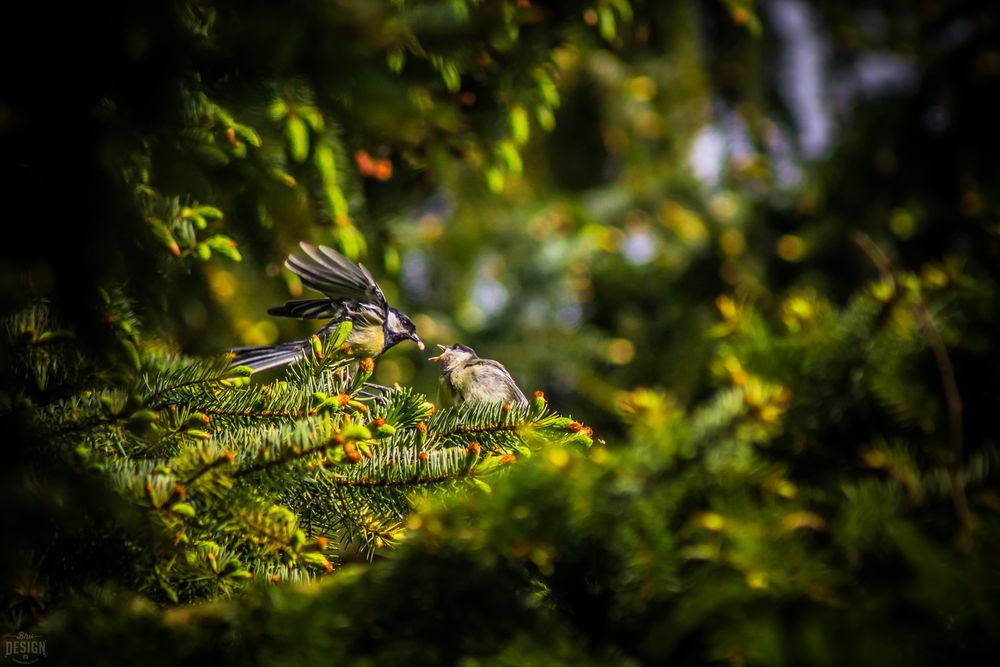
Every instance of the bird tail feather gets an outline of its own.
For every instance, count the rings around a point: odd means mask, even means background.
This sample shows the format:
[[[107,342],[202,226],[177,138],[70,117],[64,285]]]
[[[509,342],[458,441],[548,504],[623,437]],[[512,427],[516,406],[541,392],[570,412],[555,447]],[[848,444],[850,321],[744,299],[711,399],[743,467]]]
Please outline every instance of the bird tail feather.
[[[304,340],[265,346],[255,346],[234,348],[230,351],[235,355],[232,362],[232,366],[248,366],[256,372],[287,365],[304,357],[309,349],[309,340]]]

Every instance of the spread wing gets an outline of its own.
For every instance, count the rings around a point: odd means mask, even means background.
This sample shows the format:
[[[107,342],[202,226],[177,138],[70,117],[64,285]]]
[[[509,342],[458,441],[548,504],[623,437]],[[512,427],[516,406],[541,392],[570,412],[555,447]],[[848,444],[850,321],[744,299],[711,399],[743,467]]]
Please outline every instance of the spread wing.
[[[291,300],[280,306],[269,308],[268,313],[272,315],[305,319],[327,319],[336,318],[342,309],[339,304],[328,298],[317,298],[313,299]]]
[[[325,246],[316,246],[303,242],[299,244],[306,256],[290,254],[284,265],[298,275],[306,286],[323,293],[333,301],[353,300],[362,303],[374,305],[382,312],[384,317],[388,307],[384,294],[369,271],[359,264],[355,264],[333,249]],[[306,313],[313,309],[306,308]]]

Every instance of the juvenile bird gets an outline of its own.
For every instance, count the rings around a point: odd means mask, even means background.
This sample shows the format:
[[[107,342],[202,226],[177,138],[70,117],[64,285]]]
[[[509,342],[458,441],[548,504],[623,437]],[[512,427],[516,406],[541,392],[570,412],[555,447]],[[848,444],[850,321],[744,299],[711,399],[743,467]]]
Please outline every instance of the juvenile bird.
[[[383,293],[370,272],[363,266],[352,262],[332,248],[300,242],[304,255],[289,255],[284,265],[299,276],[305,286],[323,293],[324,297],[292,300],[268,310],[271,315],[304,319],[331,319],[316,333],[322,340],[346,320],[352,321],[352,329],[345,343],[350,347],[352,356],[359,358],[376,357],[403,340],[413,340],[422,351],[425,344],[417,337],[414,323],[402,312],[389,306]],[[265,346],[235,348],[233,365],[244,365],[258,371],[286,365],[310,353],[310,343],[308,339]]]
[[[477,403],[507,403],[520,406],[527,406],[528,401],[504,366],[493,360],[479,358],[475,351],[464,345],[459,344],[450,346],[438,345],[442,352],[429,360],[441,363],[441,374],[439,380],[438,402],[441,407]]]

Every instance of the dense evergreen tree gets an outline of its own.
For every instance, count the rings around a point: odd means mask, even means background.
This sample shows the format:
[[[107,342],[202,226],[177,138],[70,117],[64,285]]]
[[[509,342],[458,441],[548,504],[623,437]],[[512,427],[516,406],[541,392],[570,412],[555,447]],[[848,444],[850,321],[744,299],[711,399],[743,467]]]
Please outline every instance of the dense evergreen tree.
[[[314,662],[452,664],[986,664],[1000,631],[998,448],[991,418],[1000,401],[996,267],[1000,184],[991,147],[997,143],[1000,17],[989,2],[632,1],[545,3],[528,0],[246,3],[192,1],[65,8],[19,7],[3,25],[6,80],[0,103],[5,218],[33,241],[4,243],[1,415],[7,443],[2,471],[4,633],[43,641],[46,662]],[[304,289],[279,263],[301,239],[332,245],[368,266],[430,344],[463,342],[505,363],[531,398],[530,406],[433,407],[437,368],[401,345],[373,362],[343,355],[347,327],[312,343],[310,358],[284,371],[256,374],[230,364],[225,349],[309,336],[309,323],[271,320],[265,310]],[[394,387],[372,399],[366,380]]]

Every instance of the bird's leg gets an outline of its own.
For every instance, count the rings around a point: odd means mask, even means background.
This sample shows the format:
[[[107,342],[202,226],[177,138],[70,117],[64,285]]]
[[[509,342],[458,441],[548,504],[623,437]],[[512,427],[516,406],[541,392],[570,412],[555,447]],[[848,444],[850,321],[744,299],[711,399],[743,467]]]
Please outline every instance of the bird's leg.
[[[383,405],[388,405],[389,399],[383,394],[377,394],[358,389],[357,396],[360,401],[374,400]]]
[[[362,387],[366,388],[358,391],[358,394],[361,400],[375,400],[384,405],[388,405],[389,401],[385,394],[394,390],[394,388],[370,382],[364,382]]]

